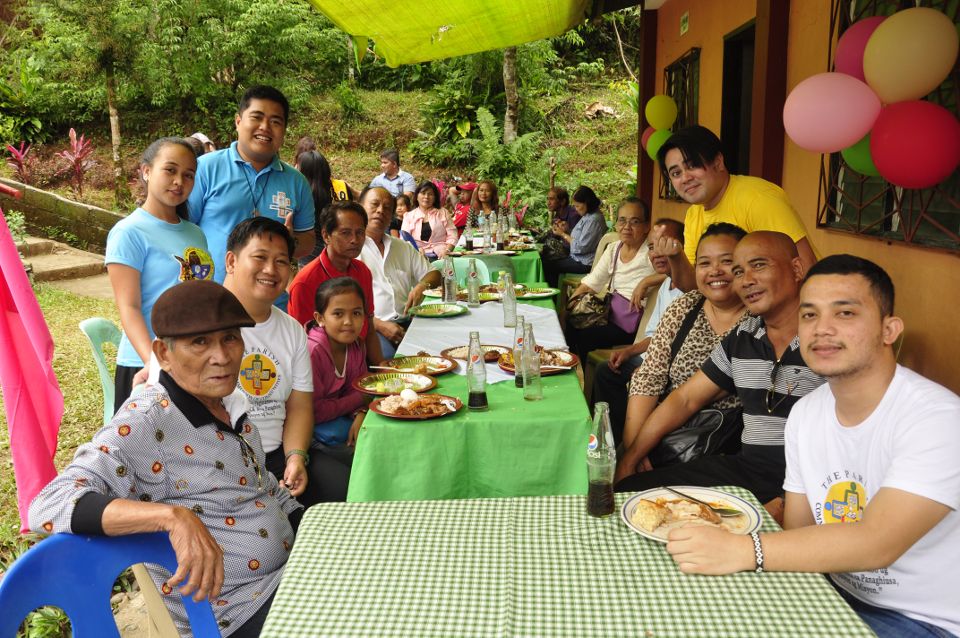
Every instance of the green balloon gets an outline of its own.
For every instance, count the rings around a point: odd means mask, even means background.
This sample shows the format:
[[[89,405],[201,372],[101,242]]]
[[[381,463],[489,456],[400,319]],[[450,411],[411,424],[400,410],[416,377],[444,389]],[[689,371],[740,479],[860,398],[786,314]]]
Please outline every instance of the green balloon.
[[[870,135],[869,133],[857,143],[841,151],[841,154],[846,164],[855,171],[863,175],[875,177],[880,175],[880,173],[874,164],[870,151]]]
[[[672,131],[666,129],[655,131],[648,139],[646,149],[648,155],[653,161],[657,161],[657,153],[660,148],[672,135]]]

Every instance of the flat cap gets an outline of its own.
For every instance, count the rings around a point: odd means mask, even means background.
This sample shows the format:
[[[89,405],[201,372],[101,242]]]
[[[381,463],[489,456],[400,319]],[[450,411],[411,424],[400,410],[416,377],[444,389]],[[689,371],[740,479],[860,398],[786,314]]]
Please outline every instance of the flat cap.
[[[256,321],[251,318],[237,298],[228,290],[218,283],[206,280],[188,280],[166,290],[154,304],[151,314],[151,323],[157,337],[179,337],[196,335],[233,328],[256,326]]]

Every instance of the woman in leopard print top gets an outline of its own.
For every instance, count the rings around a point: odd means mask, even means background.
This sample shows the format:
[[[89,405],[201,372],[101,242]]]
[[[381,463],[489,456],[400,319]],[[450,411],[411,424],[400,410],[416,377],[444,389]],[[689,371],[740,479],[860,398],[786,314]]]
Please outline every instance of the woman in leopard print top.
[[[710,226],[701,237],[697,250],[695,269],[697,288],[676,299],[665,312],[658,325],[642,364],[632,375],[629,391],[630,395],[624,432],[624,445],[629,447],[649,415],[657,406],[660,396],[667,394],[693,376],[723,337],[747,316],[742,302],[733,290],[732,255],[737,242],[746,232],[733,224],[719,223]],[[672,363],[670,359],[673,341],[688,314],[695,310],[701,300],[705,300],[690,330]],[[723,409],[738,406],[738,399],[732,395],[714,403],[709,407]]]

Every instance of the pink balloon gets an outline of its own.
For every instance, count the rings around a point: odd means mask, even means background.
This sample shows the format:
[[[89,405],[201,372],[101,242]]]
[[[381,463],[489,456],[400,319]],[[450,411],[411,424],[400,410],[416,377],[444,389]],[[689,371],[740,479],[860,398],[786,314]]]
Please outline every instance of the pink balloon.
[[[809,77],[798,84],[791,92],[784,105],[783,119],[786,132],[797,145],[806,150],[821,153],[837,152],[856,143],[870,131],[882,106],[875,93],[863,82],[844,73],[823,73]]]
[[[876,16],[859,20],[848,28],[839,39],[836,51],[835,71],[849,75],[865,82],[863,67],[863,58],[866,45],[874,30],[887,18],[883,16]]]
[[[641,136],[641,147],[646,150],[647,142],[650,137],[656,130],[652,126],[648,126],[643,132]]]
[[[870,152],[876,167],[882,177],[892,184],[911,189],[927,188],[938,184],[949,177],[960,163],[960,123],[950,111],[936,104],[920,100],[894,103],[883,108],[871,132],[870,143]]]

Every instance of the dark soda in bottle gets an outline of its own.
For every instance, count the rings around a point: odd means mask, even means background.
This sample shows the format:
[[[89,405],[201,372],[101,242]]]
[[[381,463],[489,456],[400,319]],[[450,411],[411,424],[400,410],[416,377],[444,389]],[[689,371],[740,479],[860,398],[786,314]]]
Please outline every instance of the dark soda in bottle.
[[[488,404],[486,390],[486,371],[483,351],[480,342],[478,331],[472,331],[470,337],[468,352],[467,370],[468,390],[468,409],[481,411],[488,409]]]
[[[605,402],[598,402],[595,406],[592,432],[589,438],[587,448],[588,480],[587,513],[595,517],[604,517],[613,513],[615,508],[613,493],[613,481],[616,459],[616,453],[609,418],[609,405]]]

